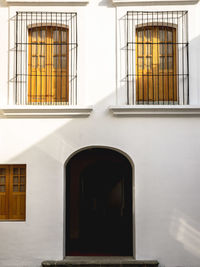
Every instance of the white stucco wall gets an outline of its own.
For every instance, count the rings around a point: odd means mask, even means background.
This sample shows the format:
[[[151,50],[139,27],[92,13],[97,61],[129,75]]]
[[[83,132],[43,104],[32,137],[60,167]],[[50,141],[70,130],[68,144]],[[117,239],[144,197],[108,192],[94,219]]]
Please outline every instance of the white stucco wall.
[[[5,1],[0,0],[0,19],[1,25],[0,44],[0,95],[4,102],[7,96],[8,80],[8,17],[17,10],[72,11],[78,11],[78,36],[79,40],[78,71],[78,87],[80,104],[93,104],[94,110],[89,118],[49,119],[0,119],[0,164],[7,164],[19,163],[27,165],[26,218],[26,222],[0,222],[0,266],[20,267],[24,266],[29,267],[40,266],[41,261],[49,259],[62,259],[64,254],[63,236],[64,226],[64,165],[68,157],[78,149],[88,146],[106,146],[120,149],[129,155],[135,165],[135,237],[136,259],[158,259],[161,266],[170,267],[180,266],[185,267],[199,267],[200,257],[199,249],[200,245],[200,196],[199,192],[200,184],[200,116],[162,116],[114,117],[109,111],[108,106],[116,103],[116,50],[115,21],[116,11],[109,0],[91,0],[87,6],[78,6],[46,5],[42,6],[28,5],[8,6]],[[189,10],[190,68],[190,90],[194,104],[200,104],[200,83],[199,76],[200,52],[199,4],[188,6],[130,6],[129,10]],[[123,13],[124,6],[117,10]]]

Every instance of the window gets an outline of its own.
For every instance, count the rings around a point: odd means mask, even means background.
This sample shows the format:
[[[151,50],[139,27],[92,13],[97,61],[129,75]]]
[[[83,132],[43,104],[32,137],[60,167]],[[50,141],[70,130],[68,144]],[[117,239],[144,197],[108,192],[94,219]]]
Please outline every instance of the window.
[[[0,165],[0,220],[25,220],[25,212],[26,192],[26,165]]]
[[[128,11],[125,17],[122,19],[125,24],[126,31],[125,46],[122,46],[121,50],[126,51],[125,61],[126,65],[125,72],[125,79],[127,90],[127,104],[161,104],[166,105],[189,104],[189,85],[188,50],[187,17],[187,12],[185,11],[144,12]]]
[[[16,32],[15,41],[15,75],[13,91],[14,103],[22,105],[25,104],[31,105],[35,104],[42,105],[76,105],[77,103],[77,22],[76,13],[48,12],[17,12],[16,16],[14,19]]]
[[[159,26],[152,26],[150,27],[138,27],[136,30],[136,99],[137,103],[145,102],[149,101],[154,102],[161,102],[159,101],[168,102],[177,102],[177,72],[176,67],[177,63],[176,52],[176,28],[171,27]]]
[[[29,29],[29,49],[28,78],[29,76],[28,85],[28,103],[55,103],[53,102],[62,103],[68,103],[69,99],[69,54],[69,47],[67,44],[69,35],[68,28],[48,26],[44,27],[37,27]]]

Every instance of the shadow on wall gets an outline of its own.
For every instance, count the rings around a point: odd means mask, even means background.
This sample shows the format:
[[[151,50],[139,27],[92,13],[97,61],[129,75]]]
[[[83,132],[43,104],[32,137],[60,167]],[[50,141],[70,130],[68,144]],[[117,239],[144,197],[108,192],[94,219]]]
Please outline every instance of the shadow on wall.
[[[111,115],[108,110],[108,106],[115,101],[115,93],[95,104],[94,111],[89,118],[63,119],[59,119],[55,121],[57,126],[52,128],[53,130],[49,134],[37,141],[28,148],[29,141],[33,135],[33,129],[39,131],[41,126],[45,128],[50,124],[54,126],[54,120],[48,119],[43,119],[39,120],[35,119],[10,120],[10,127],[13,129],[12,121],[18,123],[18,127],[23,127],[24,144],[22,146],[27,143],[27,149],[22,150],[17,154],[7,160],[7,163],[26,163],[30,174],[28,178],[29,180],[29,189],[33,199],[33,195],[41,194],[41,188],[37,188],[38,181],[37,177],[41,177],[41,171],[43,174],[43,183],[47,185],[50,181],[55,184],[59,176],[62,172],[65,161],[73,152],[83,147],[94,145],[113,147],[120,149],[131,156],[137,155],[137,157],[146,157],[141,155],[141,151],[148,151],[148,147],[149,141],[145,142],[144,140],[149,140],[149,128],[161,135],[170,127],[170,121],[177,118],[164,118],[163,122],[157,123],[157,118],[116,118]],[[190,208],[184,209],[182,205],[174,207],[178,212],[173,213],[173,205],[172,208],[172,213],[168,215],[169,221],[163,227],[163,238],[165,238],[176,247],[178,252],[183,255],[185,260],[189,265],[191,262],[199,262],[200,256],[198,252],[198,248],[200,244],[200,230],[198,226],[198,217],[194,219],[194,212],[187,216],[182,214],[190,214]],[[43,204],[36,199],[34,200],[40,207],[40,213],[42,210],[43,217],[55,214],[45,205],[54,192],[46,190],[43,194]],[[14,145],[19,142],[19,136],[12,130],[13,139],[10,137]],[[27,210],[28,215],[35,210],[33,206],[32,211]],[[189,124],[189,121],[186,117],[185,124]],[[156,247],[156,238],[154,241],[154,250]],[[48,229],[44,232],[48,237]],[[38,225],[42,219],[37,219]],[[174,257],[180,257],[177,252]],[[169,134],[173,137],[173,131]],[[174,148],[175,144],[171,143],[172,147]],[[30,190],[33,184],[34,190]],[[130,146],[130,135],[132,139]],[[142,133],[142,140],[139,139]],[[154,150],[159,149],[154,146]],[[183,201],[187,201],[187,196]],[[42,250],[38,244],[38,249]],[[26,138],[30,135],[30,139]],[[159,255],[154,256],[159,258]]]
[[[190,58],[189,65],[189,73],[190,91],[191,99],[192,99],[196,100],[196,104],[199,104],[200,102],[200,77],[199,73],[200,67],[200,55],[199,51],[200,45],[200,36],[197,36],[197,37],[191,40],[189,44],[189,60]]]
[[[173,133],[173,127],[176,127],[176,134],[180,137],[184,137],[182,130],[193,128],[194,132],[198,134],[199,130],[198,126],[199,118],[186,118],[177,120],[177,117],[170,118],[166,117],[161,120],[159,117],[121,118],[113,117],[107,107],[115,102],[115,94],[114,92],[94,105],[94,110],[89,118],[61,119],[28,119],[2,120],[2,124],[6,124],[10,132],[5,134],[4,138],[9,141],[9,147],[15,148],[11,157],[8,155],[5,163],[26,163],[28,168],[28,180],[29,186],[28,191],[32,196],[28,195],[28,201],[31,201],[31,210],[27,209],[27,218],[34,213],[33,217],[34,223],[39,225],[46,215],[51,217],[51,225],[56,220],[55,215],[57,207],[48,207],[48,199],[54,195],[60,196],[59,188],[54,188],[48,191],[44,185],[49,183],[54,184],[58,179],[63,177],[58,177],[63,171],[64,163],[69,156],[75,151],[83,147],[95,145],[113,147],[120,149],[130,155],[134,162],[134,155],[143,160],[148,160],[148,154],[151,149],[151,140],[149,134],[152,138],[154,144],[167,135],[171,141],[169,145],[171,150],[175,153],[177,145]],[[170,254],[175,245],[184,257],[183,261],[188,261],[188,266],[190,265],[190,261],[199,263],[200,255],[198,251],[200,244],[199,214],[194,215],[194,211],[192,213],[190,205],[186,206],[177,203],[177,206],[171,206],[171,213],[168,214],[169,222],[163,226],[163,238],[170,239],[171,243],[175,244],[173,248],[167,247]],[[190,47],[194,50],[190,55],[190,63],[192,71],[190,81],[191,88],[200,103],[199,87],[200,81],[199,68],[200,70],[200,54],[198,53],[200,45],[200,38],[199,36],[190,42]],[[32,250],[32,243],[36,241],[27,238],[27,252],[26,257],[28,258]],[[35,251],[39,253],[43,250],[43,244],[36,233],[33,238],[38,238],[39,242]],[[119,95],[126,95],[126,87],[122,86],[119,90]],[[49,231],[47,228],[43,230],[44,239],[49,236]],[[6,141],[1,148],[1,153],[7,152]],[[160,148],[152,145],[152,152],[158,153]],[[39,181],[37,177],[43,177],[43,186],[39,187]],[[43,204],[37,197],[38,192],[43,195]],[[187,198],[191,195],[185,195],[184,199],[180,199],[182,203],[187,203]],[[178,138],[184,148],[185,146],[185,139]],[[200,203],[198,198],[195,210],[199,211],[198,203]],[[174,191],[174,198],[176,198],[175,192],[182,189],[175,188]],[[158,247],[155,237],[154,244],[154,248]],[[167,144],[161,140],[162,148]],[[23,250],[19,257],[24,258]],[[174,257],[180,257],[177,252]],[[176,119],[176,126],[172,123]],[[176,258],[176,266],[179,259],[180,258]],[[100,4],[106,3],[106,1],[101,1]],[[27,226],[31,227],[32,221]],[[179,129],[179,125],[184,126],[185,126]],[[19,129],[17,132],[12,129]],[[1,4],[6,2],[1,0]],[[160,154],[160,158],[165,153]],[[34,190],[30,187],[34,185]],[[24,232],[19,234],[23,236]],[[12,256],[12,249],[10,253]],[[60,224],[62,228],[62,222]]]

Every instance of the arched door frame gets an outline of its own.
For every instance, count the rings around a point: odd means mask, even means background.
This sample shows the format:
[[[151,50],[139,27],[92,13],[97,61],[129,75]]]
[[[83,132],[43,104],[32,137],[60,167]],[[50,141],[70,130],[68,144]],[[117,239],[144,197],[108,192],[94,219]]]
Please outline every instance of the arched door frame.
[[[66,237],[65,233],[66,229],[66,222],[67,224],[66,217],[66,179],[67,181],[66,172],[66,167],[69,162],[74,156],[80,152],[91,149],[95,148],[99,148],[111,150],[115,151],[124,156],[129,162],[131,166],[132,170],[132,223],[133,231],[132,233],[133,257],[135,260],[136,252],[136,245],[135,247],[136,240],[135,221],[135,173],[135,167],[132,159],[127,153],[122,150],[115,147],[106,146],[102,145],[89,145],[91,146],[82,147],[76,150],[72,153],[70,155],[66,160],[64,164],[64,169],[63,174],[64,172],[63,183],[63,258],[67,257],[66,256]]]

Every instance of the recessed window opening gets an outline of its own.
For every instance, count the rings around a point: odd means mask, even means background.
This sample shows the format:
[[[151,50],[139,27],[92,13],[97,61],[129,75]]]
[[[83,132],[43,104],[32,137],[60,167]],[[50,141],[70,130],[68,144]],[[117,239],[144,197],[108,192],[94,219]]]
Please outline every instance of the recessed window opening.
[[[120,153],[109,149],[101,148],[95,148],[82,151],[71,158],[66,167],[67,180],[66,187],[66,238],[66,256],[133,256],[133,226],[132,209],[133,205],[132,200],[132,168],[128,160]]]
[[[133,12],[129,11],[124,18],[127,30],[126,41],[126,74],[127,96],[127,103],[130,104],[184,104],[189,104],[189,81],[188,77],[189,73],[188,60],[188,40],[187,11],[139,12]]]
[[[13,92],[14,104],[37,104],[42,105],[47,104],[58,105],[77,104],[77,20],[76,13],[46,12],[18,12],[14,18],[15,28],[15,59],[14,68],[15,74]]]

